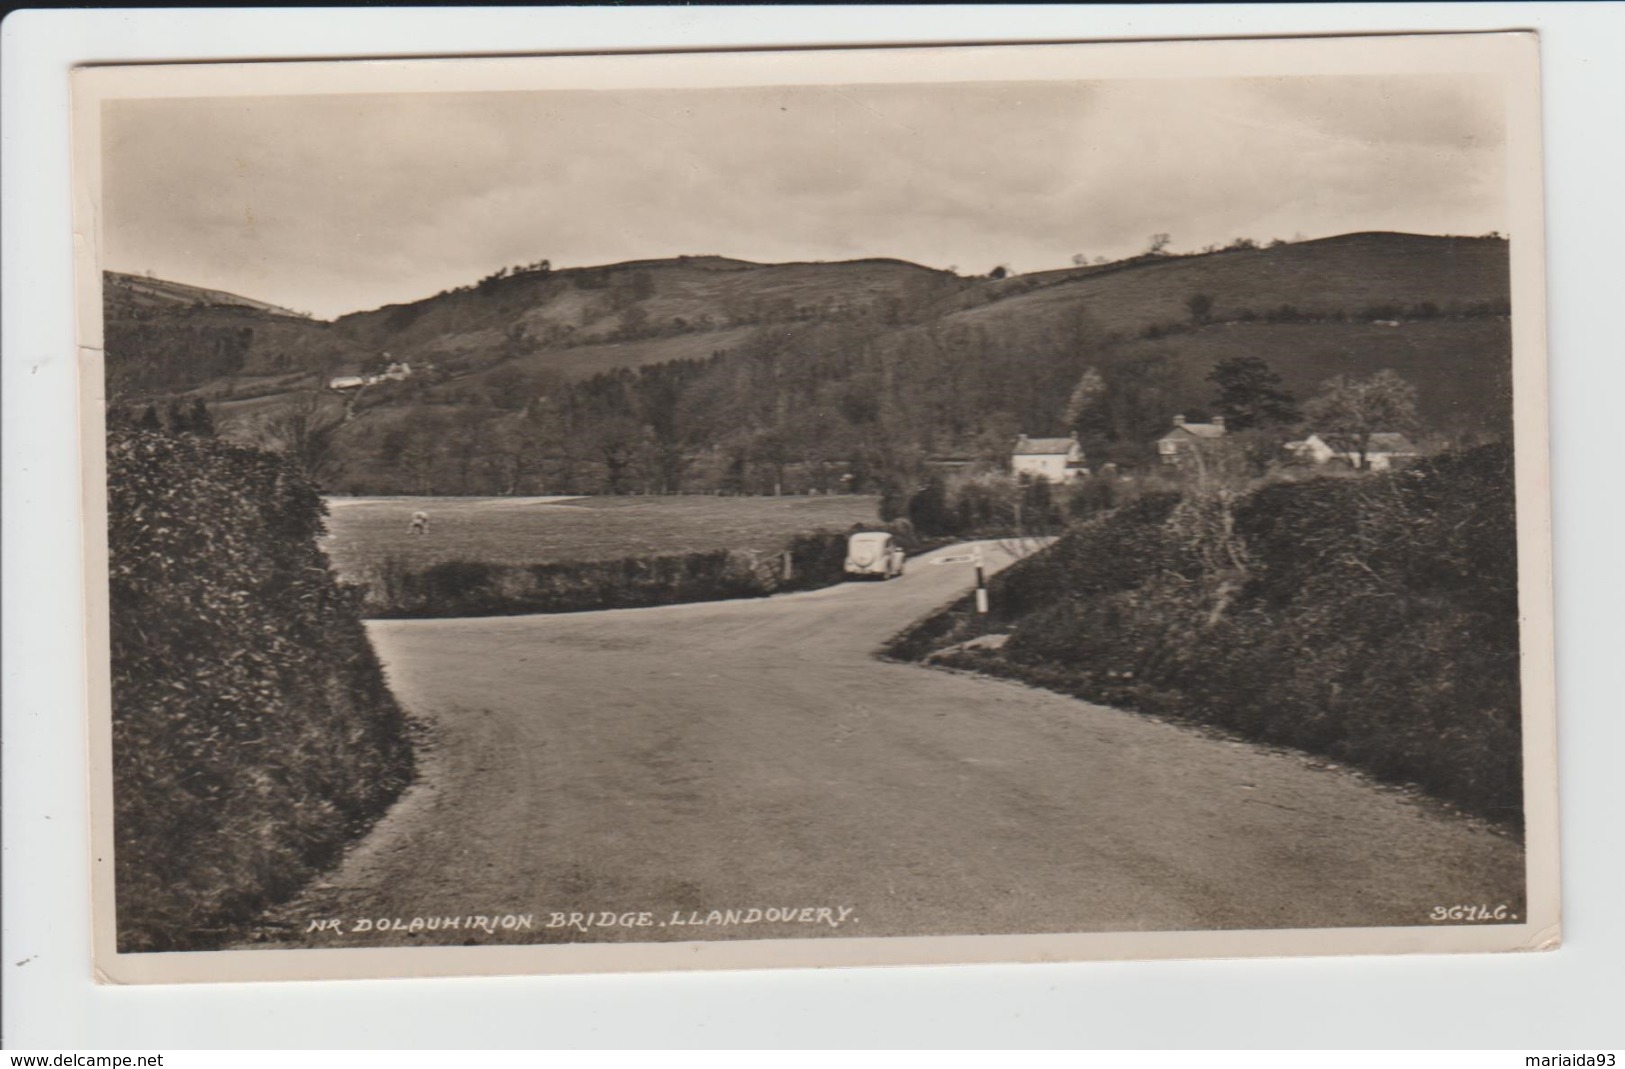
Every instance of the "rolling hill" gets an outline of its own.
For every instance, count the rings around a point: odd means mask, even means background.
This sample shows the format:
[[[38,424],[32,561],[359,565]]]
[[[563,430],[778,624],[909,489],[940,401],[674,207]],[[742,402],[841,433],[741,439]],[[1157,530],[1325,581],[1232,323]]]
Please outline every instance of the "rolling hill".
[[[106,272],[104,278],[109,290],[133,307],[162,308],[210,306],[245,308],[280,316],[302,318],[299,313],[265,302],[235,294],[152,277],[116,272]]]
[[[327,324],[252,298],[161,280],[108,272],[104,274],[103,299],[108,396],[114,403],[136,403],[193,391],[210,400],[242,396],[275,395],[318,383],[327,368],[364,360],[364,354]]]
[[[1003,278],[967,278],[892,259],[766,265],[706,255],[574,269],[516,268],[428,298],[318,322],[245,298],[124,275],[107,288],[108,374],[126,401],[191,395],[210,401],[225,432],[246,438],[293,398],[314,396],[338,426],[326,479],[356,492],[666,488],[779,485],[791,467],[804,472],[839,462],[858,478],[906,453],[995,454],[1013,433],[1063,434],[1065,401],[1086,366],[1138,391],[1143,419],[1116,448],[1127,459],[1174,411],[1202,414],[1213,395],[1205,377],[1217,361],[1240,355],[1263,357],[1301,399],[1329,375],[1393,369],[1415,384],[1427,428],[1451,435],[1502,433],[1511,419],[1508,248],[1502,239],[1365,233],[1272,247],[1156,257]],[[388,357],[420,369],[411,381],[370,387],[360,397],[311,392],[330,375],[354,372]]]
[[[575,377],[613,368],[684,359],[731,347],[754,329],[773,324],[883,315],[958,291],[970,283],[951,274],[891,260],[761,265],[718,257],[690,257],[673,260],[632,262],[595,268],[520,271],[411,303],[341,317],[335,324],[337,332],[368,349],[386,349],[397,359],[432,363],[457,371],[476,369],[517,358],[530,370],[554,369]]]
[[[1136,334],[1149,324],[1188,320],[1187,298],[1201,293],[1212,298],[1211,320],[1230,320],[1250,311],[1255,317],[1288,305],[1302,316],[1322,316],[1342,312],[1351,317],[1373,308],[1405,309],[1429,301],[1445,314],[1508,295],[1509,278],[1505,243],[1494,239],[1438,237],[1387,233],[1362,233],[1262,249],[1227,250],[1206,255],[1141,259],[1122,266],[1023,276],[999,284],[1006,295],[975,308],[953,313],[948,319],[994,326],[1004,332],[1085,310],[1103,330]]]

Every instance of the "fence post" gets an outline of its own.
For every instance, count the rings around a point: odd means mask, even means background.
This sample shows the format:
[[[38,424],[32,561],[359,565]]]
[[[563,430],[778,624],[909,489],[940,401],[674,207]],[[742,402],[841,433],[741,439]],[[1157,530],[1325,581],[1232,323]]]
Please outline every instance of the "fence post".
[[[783,572],[782,581],[786,583],[790,582],[793,576],[792,557],[792,552],[787,548],[783,553]]]
[[[977,613],[983,615],[988,614],[989,610],[988,594],[986,586],[983,554],[981,546],[977,545],[974,549],[974,561],[976,581],[975,600]]]

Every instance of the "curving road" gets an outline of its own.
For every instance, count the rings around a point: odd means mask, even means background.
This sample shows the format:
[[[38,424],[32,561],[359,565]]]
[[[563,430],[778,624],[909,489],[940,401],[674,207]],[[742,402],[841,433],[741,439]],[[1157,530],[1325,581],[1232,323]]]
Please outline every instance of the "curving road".
[[[757,600],[553,616],[376,622],[369,627],[397,694],[431,729],[421,780],[330,878],[278,913],[259,938],[303,946],[1347,926],[1423,924],[1435,904],[1521,904],[1523,857],[1516,843],[1338,769],[1007,682],[878,661],[871,654],[888,636],[970,587],[970,568],[923,559],[901,579]],[[354,932],[354,918],[534,915],[531,930]],[[341,918],[345,932],[304,932],[313,918]],[[615,914],[610,926],[569,922],[569,914]],[[990,545],[993,566],[1009,558]]]

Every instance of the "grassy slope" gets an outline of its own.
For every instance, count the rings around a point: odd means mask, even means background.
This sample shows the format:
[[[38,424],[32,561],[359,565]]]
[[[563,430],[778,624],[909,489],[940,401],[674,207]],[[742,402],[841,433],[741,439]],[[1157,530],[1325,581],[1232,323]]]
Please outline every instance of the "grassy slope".
[[[948,316],[948,321],[977,325],[1005,336],[1083,310],[1100,329],[1134,335],[1147,324],[1189,321],[1186,299],[1197,293],[1214,298],[1213,319],[1230,318],[1246,307],[1260,314],[1287,303],[1302,312],[1343,310],[1353,314],[1375,304],[1410,305],[1430,300],[1443,310],[1507,295],[1509,283],[1506,244],[1492,240],[1375,233],[1349,235],[1275,248],[1148,261],[1118,269],[1054,272],[1062,281]],[[1008,291],[1019,279],[996,284]]]
[[[1445,316],[1474,304],[1505,298],[1508,292],[1506,244],[1492,240],[1392,234],[1358,234],[1287,246],[1050,273],[1025,293],[1012,288],[1034,283],[1034,276],[983,284],[1014,295],[945,316],[941,323],[980,329],[1004,351],[1033,350],[1084,319],[1090,326],[1079,338],[1115,335],[1128,339],[1095,357],[1080,355],[1080,363],[1113,362],[1160,354],[1171,357],[1176,367],[1179,406],[1205,409],[1213,392],[1205,378],[1217,361],[1244,354],[1265,359],[1300,398],[1312,396],[1330,375],[1392,369],[1417,385],[1423,420],[1439,428],[1468,429],[1510,414],[1510,323],[1502,317],[1408,320],[1395,328],[1364,322],[1264,323],[1216,322],[1191,332],[1150,339],[1139,337],[1144,326],[1191,322],[1186,302],[1195,293],[1213,297],[1212,319],[1227,321],[1247,309],[1259,316],[1287,304],[1306,314],[1344,313],[1355,316],[1376,305],[1408,307],[1431,301]]]
[[[308,387],[321,373],[297,379],[298,370],[352,361],[385,349],[399,357],[457,363],[472,369],[429,397],[443,402],[498,368],[549,369],[576,379],[610,368],[698,358],[735,348],[775,325],[729,324],[735,320],[895,298],[942,310],[936,324],[977,328],[1012,374],[1086,317],[1095,336],[1119,335],[1130,340],[1096,357],[1080,350],[1079,364],[1160,353],[1174,357],[1181,383],[1179,405],[1200,407],[1212,393],[1203,379],[1217,360],[1243,353],[1262,356],[1304,397],[1330,374],[1392,368],[1418,384],[1424,417],[1434,425],[1462,427],[1504,408],[1510,344],[1507,321],[1493,318],[1414,321],[1395,329],[1362,323],[1217,324],[1186,334],[1141,340],[1146,325],[1190,321],[1185,301],[1198,292],[1213,297],[1215,319],[1291,305],[1305,313],[1340,311],[1356,315],[1374,305],[1435,304],[1443,313],[1508,295],[1506,244],[1500,241],[1396,234],[1356,234],[1287,246],[1055,271],[976,283],[896,261],[766,265],[704,257],[522,275],[486,287],[345,317],[333,326],[240,308],[171,311],[188,330],[198,324],[180,317],[201,316],[256,330],[244,371],[198,391],[214,400],[259,398],[228,409],[227,420],[274,404],[279,391]],[[648,280],[641,306],[650,324],[670,330],[676,317],[702,329],[631,340],[608,340],[622,324],[629,283],[638,274]],[[504,344],[518,327],[543,348],[512,359]],[[279,355],[295,367],[272,377]],[[380,409],[368,426],[393,424]],[[366,456],[365,433],[349,444]]]
[[[1287,388],[1301,398],[1313,396],[1326,378],[1341,373],[1364,375],[1391,368],[1418,388],[1418,404],[1426,423],[1437,429],[1471,430],[1510,417],[1510,322],[1500,318],[1408,321],[1396,328],[1367,323],[1216,324],[1191,333],[1126,342],[1118,352],[1120,359],[1164,353],[1177,363],[1181,390],[1189,405],[1206,405],[1213,388],[1204,379],[1218,361],[1241,355],[1260,356],[1281,374]]]
[[[193,392],[207,400],[278,394],[319,383],[327,366],[355,364],[368,355],[324,322],[304,318],[252,299],[159,280],[135,279],[124,282],[109,272],[104,290],[108,374],[113,383],[139,376],[142,369],[160,369],[130,393],[137,395]],[[241,354],[241,364],[230,374],[199,379],[185,370],[185,354],[214,351],[225,343]]]
[[[283,316],[297,316],[291,310],[259,300],[223,291],[204,288],[172,281],[108,271],[104,277],[106,286],[134,302],[151,305],[192,304],[196,302],[245,308]]]
[[[524,366],[553,368],[572,375],[701,355],[737,342],[737,337],[713,339],[709,330],[694,330],[617,345],[611,339],[626,322],[626,308],[616,308],[615,293],[636,274],[646,275],[652,292],[636,303],[650,324],[674,331],[679,317],[692,327],[707,321],[720,328],[732,321],[868,304],[932,284],[963,285],[946,274],[899,261],[759,265],[707,258],[682,261],[661,261],[509,277],[480,290],[442,294],[425,300],[342,317],[337,323],[340,333],[367,349],[386,349],[398,358],[441,363],[463,361],[479,368],[503,360],[502,344],[515,327],[543,341],[544,350],[525,359]]]
[[[354,580],[387,556],[418,568],[449,559],[521,565],[727,549],[775,552],[797,534],[819,529],[840,529],[877,520],[877,498],[854,496],[764,498],[703,496],[590,498],[545,505],[534,499],[482,498],[332,498],[325,547],[341,575]],[[421,507],[431,515],[431,533],[425,538],[407,534],[411,513]]]
[[[523,371],[550,370],[573,379],[585,378],[607,369],[623,367],[636,367],[674,360],[707,359],[715,352],[731,349],[744,343],[756,335],[761,328],[746,326],[686,333],[667,337],[583,345],[557,350],[549,350],[508,361],[499,366]],[[478,383],[483,381],[490,372],[482,370],[457,381]]]

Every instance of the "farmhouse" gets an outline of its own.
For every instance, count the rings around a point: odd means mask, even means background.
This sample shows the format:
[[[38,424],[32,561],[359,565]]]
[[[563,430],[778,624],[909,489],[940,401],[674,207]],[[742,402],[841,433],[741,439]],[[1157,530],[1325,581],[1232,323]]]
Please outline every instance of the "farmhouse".
[[[1084,454],[1076,438],[1030,438],[1023,433],[1016,443],[1012,455],[1012,472],[1018,477],[1025,474],[1035,479],[1055,483],[1064,483],[1087,473],[1084,463]]]
[[[1337,464],[1359,469],[1361,451],[1358,436],[1345,434],[1311,434],[1305,440],[1286,443],[1285,448],[1304,460],[1317,464]],[[1419,450],[1405,435],[1395,432],[1377,432],[1370,435],[1364,450],[1367,471],[1386,471],[1419,457]]]
[[[1210,423],[1189,423],[1183,415],[1175,415],[1171,429],[1158,439],[1157,446],[1162,464],[1177,465],[1187,460],[1206,443],[1224,437],[1226,433],[1224,416],[1215,416]]]
[[[399,381],[407,379],[413,374],[413,370],[409,364],[404,362],[392,362],[381,372],[359,376],[341,376],[330,379],[328,386],[334,390],[356,389],[386,381]]]

